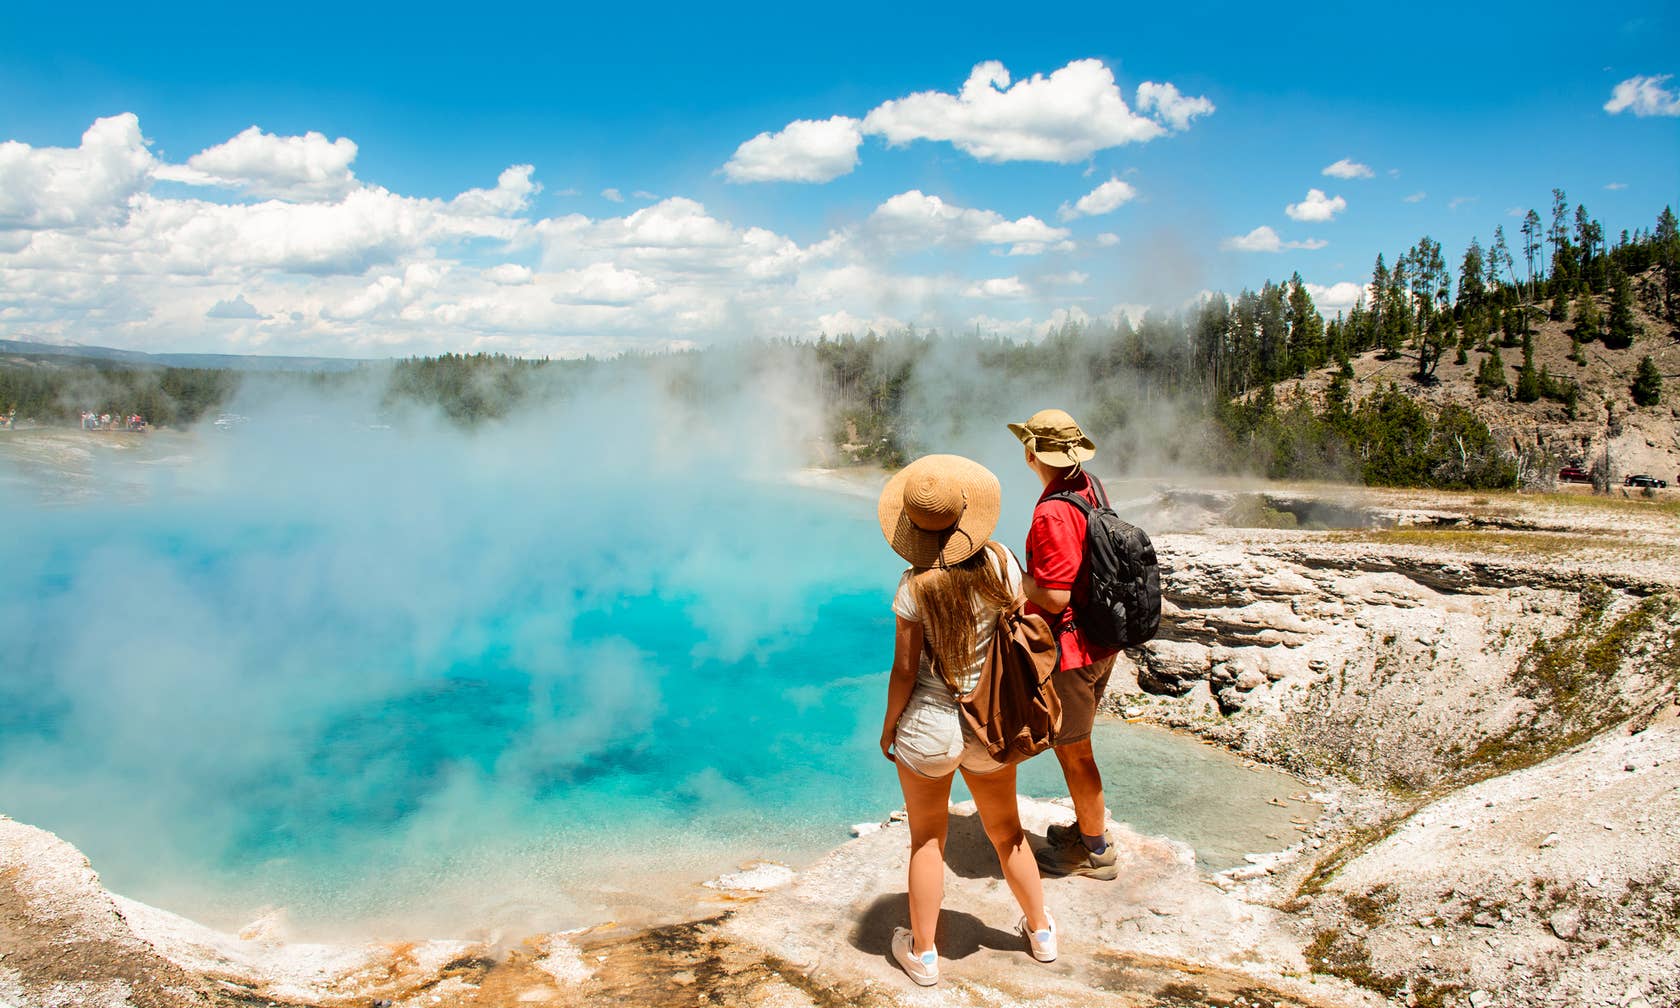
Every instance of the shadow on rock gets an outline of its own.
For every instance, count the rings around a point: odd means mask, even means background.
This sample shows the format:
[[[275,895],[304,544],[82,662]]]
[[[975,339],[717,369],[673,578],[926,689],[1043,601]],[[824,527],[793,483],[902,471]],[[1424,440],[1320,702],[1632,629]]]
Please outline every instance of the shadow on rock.
[[[948,868],[959,877],[967,879],[1003,879],[996,851],[986,834],[978,813],[960,814],[953,813],[949,816],[945,858]]]
[[[970,913],[943,908],[935,940],[941,959],[961,960],[983,949],[1018,952],[1022,940],[1019,935],[989,926]],[[905,892],[880,896],[861,914],[851,936],[851,943],[859,952],[882,957],[896,968],[892,958],[890,944],[894,927],[909,927],[908,897]]]

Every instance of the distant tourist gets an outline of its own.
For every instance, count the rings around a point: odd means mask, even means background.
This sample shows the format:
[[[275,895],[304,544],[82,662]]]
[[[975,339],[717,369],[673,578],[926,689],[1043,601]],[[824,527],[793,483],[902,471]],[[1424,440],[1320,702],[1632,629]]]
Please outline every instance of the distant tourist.
[[[1096,455],[1094,444],[1066,411],[1046,408],[1022,423],[1007,425],[1025,447],[1025,461],[1044,486],[1033,514],[1026,542],[1026,576],[1024,588],[1031,610],[1043,613],[1056,631],[1060,657],[1059,670],[1052,681],[1062,706],[1062,723],[1053,740],[1078,820],[1073,825],[1052,825],[1047,832],[1048,845],[1037,857],[1047,876],[1079,875],[1108,881],[1117,877],[1116,852],[1108,829],[1102,782],[1090,741],[1095,714],[1107,686],[1117,651],[1096,646],[1082,634],[1077,618],[1080,601],[1072,596],[1084,559],[1087,517],[1074,503],[1048,499],[1065,491],[1079,495],[1094,507],[1108,503],[1098,483],[1081,466]]]
[[[953,455],[932,455],[915,461],[888,481],[878,503],[878,516],[887,542],[910,566],[900,579],[892,606],[897,618],[895,647],[880,748],[896,764],[905,800],[910,838],[908,878],[910,929],[895,928],[891,946],[894,957],[914,982],[927,987],[938,982],[939,964],[935,941],[943,893],[950,787],[960,768],[1009,886],[1024,914],[1017,925],[1032,956],[1045,963],[1056,959],[1058,938],[1054,921],[1044,904],[1040,875],[1018,817],[1015,765],[998,763],[960,718],[955,697],[975,690],[1000,612],[1010,609],[1021,595],[1021,571],[1011,552],[989,539],[998,519],[1002,495],[997,477],[978,463]]]

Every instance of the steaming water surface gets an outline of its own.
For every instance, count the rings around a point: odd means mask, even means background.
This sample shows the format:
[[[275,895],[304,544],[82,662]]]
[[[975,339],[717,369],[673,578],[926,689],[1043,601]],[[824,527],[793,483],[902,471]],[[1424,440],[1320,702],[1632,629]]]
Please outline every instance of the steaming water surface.
[[[284,907],[301,932],[444,933],[480,926],[553,928],[693,904],[693,883],[755,856],[800,863],[844,840],[848,823],[880,819],[900,802],[892,769],[875,749],[893,624],[887,603],[899,569],[875,527],[872,500],[806,485],[685,443],[667,452],[601,452],[599,443],[546,429],[486,438],[373,432],[346,424],[325,436],[168,434],[121,447],[76,434],[56,471],[37,442],[0,442],[0,499],[10,524],[0,554],[10,597],[0,616],[0,811],[57,832],[84,850],[112,889],[228,928],[271,906]],[[1196,844],[1206,862],[1225,865],[1291,836],[1287,816],[1263,801],[1293,788],[1286,778],[1259,778],[1223,755],[1173,736],[1110,725],[1097,737],[1116,817]],[[1048,757],[1025,769],[1022,789],[1048,797],[1066,790]]]

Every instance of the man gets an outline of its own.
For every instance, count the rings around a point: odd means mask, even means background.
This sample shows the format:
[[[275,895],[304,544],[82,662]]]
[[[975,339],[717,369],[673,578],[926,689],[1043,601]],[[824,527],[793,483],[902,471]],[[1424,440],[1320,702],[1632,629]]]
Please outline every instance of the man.
[[[1090,740],[1096,710],[1106,688],[1116,652],[1088,643],[1079,628],[1076,589],[1084,558],[1087,519],[1078,507],[1064,500],[1048,500],[1058,493],[1073,492],[1097,507],[1102,503],[1093,479],[1081,467],[1096,454],[1094,444],[1065,410],[1043,409],[1023,423],[1007,425],[1024,446],[1026,464],[1037,474],[1043,487],[1027,536],[1025,590],[1031,611],[1042,612],[1056,632],[1060,661],[1052,682],[1062,706],[1062,725],[1053,742],[1074,806],[1077,822],[1072,826],[1051,825],[1046,835],[1050,845],[1037,855],[1041,869],[1051,876],[1078,875],[1105,880],[1115,879],[1118,870],[1112,835],[1107,829],[1103,788]]]

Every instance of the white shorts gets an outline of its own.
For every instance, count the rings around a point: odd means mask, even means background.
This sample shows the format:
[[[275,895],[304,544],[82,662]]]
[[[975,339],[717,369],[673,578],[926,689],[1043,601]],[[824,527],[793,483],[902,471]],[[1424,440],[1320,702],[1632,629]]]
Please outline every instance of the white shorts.
[[[986,774],[1002,769],[1008,765],[994,760],[981,742],[963,726],[955,701],[947,688],[918,682],[896,728],[894,752],[898,762],[920,776],[933,779],[949,776],[960,767],[969,773]]]

